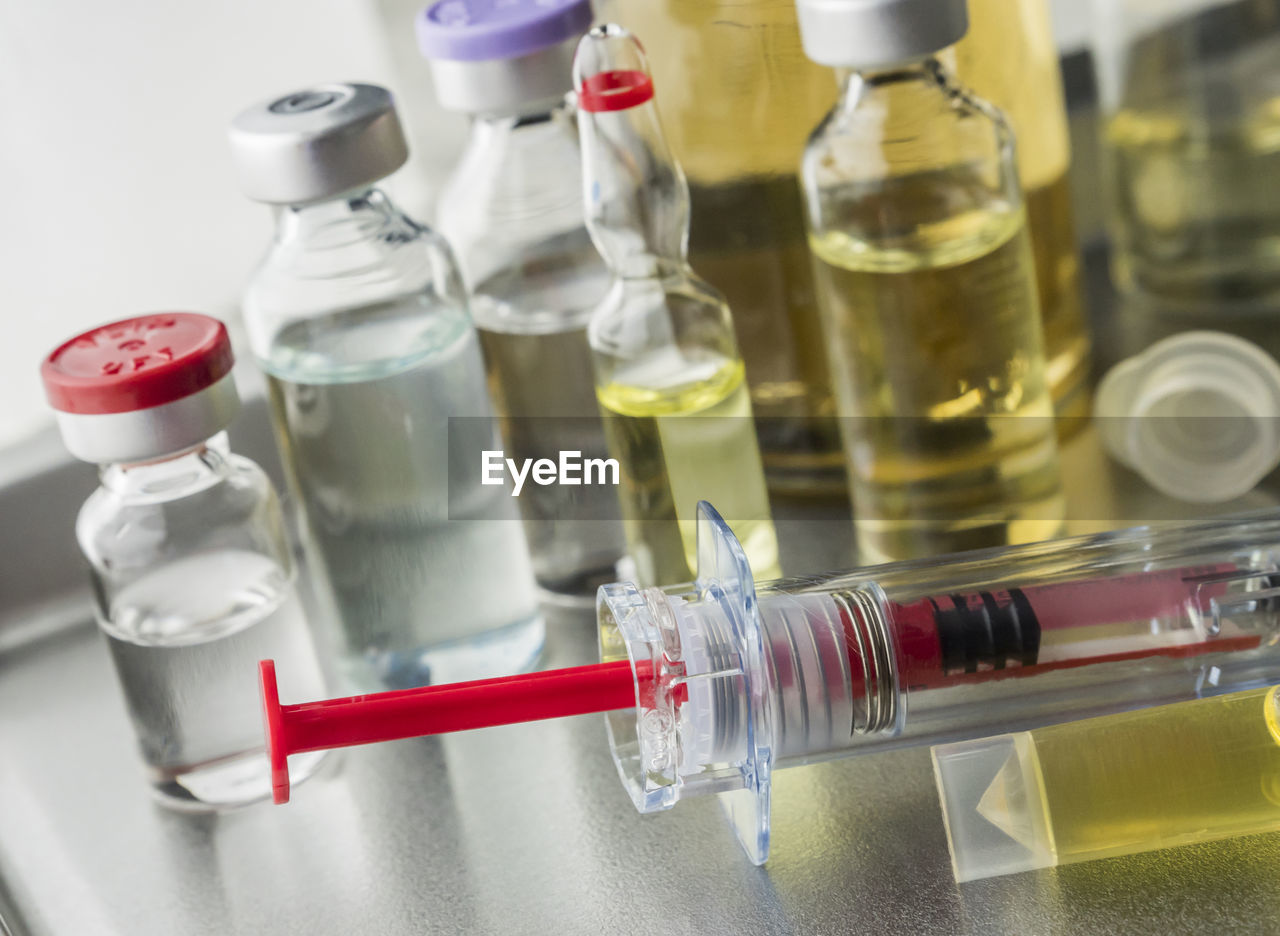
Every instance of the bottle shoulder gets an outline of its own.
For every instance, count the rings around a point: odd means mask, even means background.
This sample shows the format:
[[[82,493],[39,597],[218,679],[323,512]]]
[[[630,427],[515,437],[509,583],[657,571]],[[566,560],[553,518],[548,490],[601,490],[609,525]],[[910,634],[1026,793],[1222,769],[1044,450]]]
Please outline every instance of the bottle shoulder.
[[[965,165],[1003,174],[1013,155],[1013,136],[1000,110],[971,93],[940,68],[868,79],[853,75],[838,102],[811,135],[802,158],[802,175],[807,186],[864,183]]]
[[[244,298],[245,321],[253,351],[260,361],[270,360],[280,334],[292,326],[324,332],[330,318],[344,317],[347,329],[353,328],[361,309],[400,307],[402,316],[429,316],[438,309],[467,316],[466,295],[454,253],[443,236],[403,215],[382,197],[281,212],[276,237],[247,286]]]
[[[813,248],[820,257],[841,255],[846,261],[870,268],[900,265],[908,253],[947,254],[947,243],[960,240],[984,242],[1004,237],[1021,223],[1023,208],[1016,167],[1013,136],[999,111],[939,73],[920,73],[898,82],[891,77],[878,87],[855,76],[844,98],[811,139],[803,159],[801,177]]]
[[[76,533],[83,552],[95,569],[147,565],[159,557],[180,554],[204,541],[245,532],[245,538],[254,539],[251,527],[280,525],[278,498],[265,472],[252,460],[231,453],[220,457],[216,466],[195,462],[196,456],[189,456],[169,471],[156,472],[154,465],[144,470],[148,477],[132,479],[120,477],[118,468],[105,469],[103,483],[85,500],[76,519]]]
[[[603,264],[591,243],[584,222],[581,159],[575,130],[547,120],[533,126],[521,127],[503,133],[491,128],[475,132],[457,166],[442,189],[437,214],[438,227],[453,248],[468,286],[475,292],[493,292],[484,285],[498,279],[524,278],[545,280],[549,274],[564,277],[597,275]]]

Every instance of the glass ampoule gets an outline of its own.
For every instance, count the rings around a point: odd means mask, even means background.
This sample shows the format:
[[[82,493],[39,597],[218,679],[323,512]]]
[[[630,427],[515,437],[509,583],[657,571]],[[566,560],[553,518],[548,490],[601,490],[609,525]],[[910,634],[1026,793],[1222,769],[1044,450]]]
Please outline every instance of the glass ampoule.
[[[590,0],[504,6],[473,0],[444,0],[423,10],[417,21],[420,48],[432,65],[435,92],[442,106],[470,115],[468,142],[440,197],[436,224],[454,249],[470,292],[470,307],[479,333],[508,456],[522,463],[576,451],[587,459],[607,456],[603,426],[596,401],[586,322],[610,285],[610,273],[590,240],[583,219],[581,164],[574,107],[565,97],[572,91],[572,58],[578,40],[592,22]],[[518,500],[538,583],[553,595],[594,597],[596,587],[613,579],[626,547],[616,493],[610,485],[527,485]]]
[[[1047,381],[1058,419],[1060,439],[1085,425],[1089,404],[1090,333],[1081,292],[1080,255],[1072,209],[1070,136],[1058,48],[1053,37],[1048,0],[968,0],[970,30],[954,48],[955,75],[962,84],[1001,110],[1016,135],[1018,172],[1025,202],[1042,319]]]
[[[663,129],[689,183],[691,195],[689,264],[727,298],[744,362],[767,480],[772,492],[807,496],[845,496],[847,486],[796,173],[796,158],[813,126],[830,107],[836,91],[829,71],[807,59],[800,45],[794,0],[616,0],[616,20],[644,40],[646,57],[662,95]]]
[[[695,274],[686,261],[689,211],[688,186],[665,141],[653,100],[653,86],[639,43],[619,26],[594,28],[580,43],[574,66],[579,108],[588,231],[614,276],[610,290],[593,312],[589,327],[597,390],[610,450],[622,468],[621,502],[628,544],[641,581],[652,584],[687,580],[696,558],[696,503],[708,497],[718,500],[752,560],[762,568],[777,568],[778,551],[747,386],[728,308],[722,297]]]
[[[480,464],[469,455],[499,448],[478,340],[456,263],[442,237],[404,216],[374,184],[404,163],[408,150],[388,91],[371,85],[333,84],[308,89],[262,103],[237,116],[230,135],[243,189],[250,197],[276,206],[276,238],[247,289],[243,305],[251,346],[268,379],[274,421],[292,490],[299,505],[310,570],[336,627],[332,636],[344,681],[354,688],[408,686],[511,672],[533,665],[545,636],[529,555],[513,500],[504,486],[484,486]]]
[[[818,62],[848,69],[838,103],[814,133],[804,153],[801,171],[827,344],[851,479],[860,556],[869,562],[1050,538],[1060,530],[1064,516],[1051,401],[1046,376],[1034,265],[1016,168],[1013,134],[996,110],[959,87],[933,54],[962,37],[966,24],[964,0],[947,0],[929,17],[913,17],[914,0],[866,6],[801,2],[797,5],[807,53]]]
[[[263,746],[260,711],[252,699],[255,662],[265,654],[280,653],[291,661],[286,695],[303,699],[324,685],[313,639],[296,592],[294,565],[277,496],[265,474],[254,462],[229,452],[225,431],[238,409],[230,342],[221,321],[192,313],[165,313],[139,317],[96,328],[61,345],[46,359],[42,375],[67,446],[77,457],[100,465],[100,485],[80,510],[75,534],[91,568],[99,627],[105,636],[154,795],[165,805],[184,810],[210,810],[264,799],[271,794],[270,772]],[[314,754],[305,754],[299,777],[308,776],[319,764]]]

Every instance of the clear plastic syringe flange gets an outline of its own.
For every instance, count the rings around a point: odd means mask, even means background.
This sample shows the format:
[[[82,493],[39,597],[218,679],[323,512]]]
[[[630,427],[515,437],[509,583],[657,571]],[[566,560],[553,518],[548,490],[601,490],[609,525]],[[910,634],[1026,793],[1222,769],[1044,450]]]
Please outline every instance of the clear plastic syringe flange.
[[[697,524],[697,578],[692,585],[669,590],[641,589],[631,582],[602,586],[597,599],[602,659],[608,662],[625,654],[637,675],[636,709],[606,715],[610,744],[621,779],[640,812],[668,809],[692,786],[719,793],[735,831],[753,863],[764,863],[769,848],[770,774],[773,765],[770,686],[764,676],[764,646],[752,572],[740,543],[716,510],[704,501],[699,504]],[[696,612],[696,620],[684,616]]]
[[[758,864],[769,855],[770,781],[774,770],[868,751],[973,738],[1275,684],[1280,675],[1280,510],[882,565],[850,573],[756,584],[740,545],[713,506],[699,504],[696,580],[677,587],[643,589],[623,583],[603,587],[598,602],[602,664],[521,676],[294,705],[279,705],[270,663],[263,663],[264,708],[279,800],[287,798],[289,753],[597,711],[607,712],[608,734],[621,778],[640,812],[660,811],[691,795],[720,794],[747,854]]]

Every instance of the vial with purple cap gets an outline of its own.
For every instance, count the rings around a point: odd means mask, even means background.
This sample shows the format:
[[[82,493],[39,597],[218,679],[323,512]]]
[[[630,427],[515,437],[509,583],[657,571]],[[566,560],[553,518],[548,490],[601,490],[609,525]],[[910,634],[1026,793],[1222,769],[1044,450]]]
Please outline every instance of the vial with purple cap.
[[[506,4],[469,0],[442,0],[424,9],[416,21],[420,49],[430,63],[436,94],[443,107],[470,115],[471,127],[466,149],[441,195],[437,224],[454,249],[466,280],[508,455],[521,464],[558,458],[561,452],[579,452],[585,460],[607,456],[604,433],[595,398],[586,321],[609,287],[609,271],[592,244],[584,223],[580,156],[575,111],[567,95],[572,91],[572,60],[576,44],[593,20],[589,0],[521,0]],[[624,544],[616,489],[610,484],[526,486],[518,501],[538,583],[551,596],[594,598],[596,588],[618,577]]]

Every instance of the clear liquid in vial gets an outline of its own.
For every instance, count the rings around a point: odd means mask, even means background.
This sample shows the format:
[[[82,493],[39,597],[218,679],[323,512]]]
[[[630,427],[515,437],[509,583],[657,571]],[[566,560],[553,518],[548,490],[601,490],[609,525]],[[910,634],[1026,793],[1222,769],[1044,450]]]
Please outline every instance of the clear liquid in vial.
[[[326,694],[321,671],[290,574],[266,555],[238,550],[222,550],[187,557],[158,568],[118,591],[102,623],[154,792],[168,805],[195,810],[235,806],[266,798],[271,792],[270,769],[265,755],[257,679],[258,660],[274,659],[279,663],[282,699],[303,702]],[[324,752],[299,755],[291,760],[291,776],[297,779],[311,774]]]
[[[583,458],[607,458],[603,424],[596,402],[593,370],[586,328],[592,310],[608,289],[612,278],[582,229],[554,239],[520,269],[505,270],[480,281],[473,289],[472,308],[489,371],[491,392],[500,418],[507,456],[517,460],[558,459],[561,452],[579,451]],[[626,551],[617,492],[613,486],[554,486],[527,485],[517,500],[539,585],[555,594],[594,597],[598,587],[618,579],[618,562]]]
[[[545,634],[527,548],[512,497],[504,486],[481,485],[481,467],[470,455],[499,448],[476,333],[464,311],[441,306],[427,315],[414,300],[346,311],[289,326],[274,341],[274,358],[264,363],[291,488],[302,512],[312,572],[335,611],[340,633],[335,636],[347,690],[371,690],[482,678],[526,670],[540,653]]]

